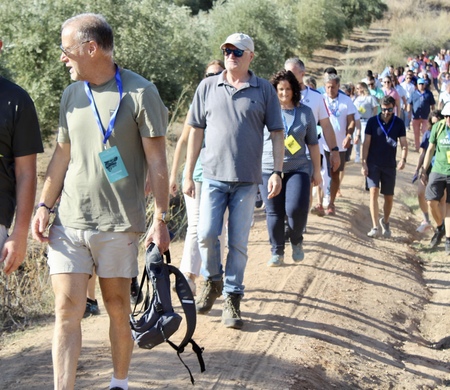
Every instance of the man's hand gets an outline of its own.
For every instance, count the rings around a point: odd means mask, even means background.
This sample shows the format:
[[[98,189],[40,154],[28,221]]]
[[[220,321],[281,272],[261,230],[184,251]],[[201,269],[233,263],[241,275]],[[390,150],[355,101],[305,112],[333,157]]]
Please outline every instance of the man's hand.
[[[425,170],[422,169],[421,173],[420,174],[420,179],[421,183],[425,186],[427,186],[428,180],[428,176]]]
[[[162,254],[168,250],[170,242],[170,237],[167,225],[163,222],[155,219],[152,225],[149,230],[144,243],[146,248],[153,242],[157,245],[160,250]]]
[[[339,150],[335,151],[331,151],[330,154],[330,161],[331,167],[334,172],[338,170],[341,163]]]
[[[406,161],[403,159],[401,159],[398,164],[397,167],[398,170],[402,170],[404,169],[406,165]]]
[[[362,166],[361,171],[362,175],[366,176],[367,178],[368,174],[368,168],[366,163],[362,163]]]
[[[351,143],[351,136],[347,135],[343,141],[342,144],[342,148],[347,149],[350,147]]]
[[[276,196],[281,192],[282,186],[282,181],[279,175],[275,174],[272,174],[269,179],[268,184],[268,199],[270,199]]]
[[[0,263],[4,263],[3,272],[7,275],[9,275],[16,270],[24,260],[26,254],[27,242],[27,235],[25,234],[20,235],[13,233],[5,242],[1,251],[0,256]]]
[[[32,221],[31,228],[33,238],[38,241],[43,243],[49,241],[48,237],[43,235],[46,230],[49,222],[50,212],[44,207],[39,207],[36,212],[34,217]]]
[[[316,172],[313,172],[312,179],[312,186],[319,186],[322,182],[322,177],[320,173],[320,170]]]

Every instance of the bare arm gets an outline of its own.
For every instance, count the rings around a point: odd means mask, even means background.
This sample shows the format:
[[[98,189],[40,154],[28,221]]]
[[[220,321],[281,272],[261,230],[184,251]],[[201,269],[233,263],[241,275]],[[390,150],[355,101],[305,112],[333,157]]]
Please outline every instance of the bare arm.
[[[276,130],[270,132],[270,137],[271,137],[273,153],[274,163],[274,171],[282,171],[283,167],[284,155],[285,146],[284,145],[284,130]],[[268,186],[268,197],[269,199],[274,197],[280,193],[282,186],[282,182],[280,176],[273,174],[269,177]]]
[[[152,190],[154,201],[154,209],[153,222],[147,234],[145,241],[145,246],[148,247],[153,241],[163,253],[168,250],[170,242],[170,238],[167,226],[164,222],[159,219],[162,213],[169,211],[169,195],[168,172],[166,157],[165,140],[164,136],[158,137],[142,137],[142,143],[148,167],[148,176]]]
[[[320,152],[319,145],[317,144],[315,145],[308,145],[308,147],[310,154],[311,159],[313,166],[312,185],[315,186],[320,185],[321,181],[322,183],[320,160]]]
[[[404,169],[404,168],[406,164],[406,160],[408,152],[408,150],[407,141],[405,136],[401,137],[400,138],[400,143],[402,150],[401,159],[398,164],[397,168],[400,170]]]
[[[362,160],[361,162],[362,166],[361,171],[364,176],[367,176],[368,174],[367,158],[371,140],[371,135],[367,134],[366,133],[364,142],[362,146]]]
[[[426,152],[421,171],[420,176],[420,177],[422,184],[426,185],[428,180],[427,173],[428,168],[431,163],[431,161],[435,151],[435,144],[429,143],[429,145]]]
[[[26,254],[28,233],[30,221],[34,205],[36,190],[36,154],[19,157],[14,158],[16,182],[16,212],[14,228],[10,236],[6,241],[1,251],[0,262],[4,262],[4,266],[3,271],[8,275],[15,271],[23,261]]]
[[[176,195],[178,188],[178,182],[177,177],[179,168],[186,157],[188,140],[189,137],[190,127],[187,123],[189,112],[186,118],[181,135],[177,142],[174,154],[171,171],[169,182],[169,189],[172,196]]]
[[[193,174],[196,162],[199,156],[203,141],[204,133],[204,129],[191,127],[190,129],[187,150],[186,166],[185,177],[183,185],[183,192],[190,197],[195,198],[195,186],[193,180]]]
[[[322,118],[319,122],[322,128],[324,137],[330,151],[330,161],[332,170],[335,171],[339,168],[340,164],[340,160],[339,151],[332,151],[331,149],[336,148],[337,144],[335,133],[329,118]]]
[[[350,147],[351,143],[352,136],[355,128],[355,123],[354,114],[351,114],[347,115],[347,123],[346,136],[344,140],[343,141],[342,147],[346,149]]]
[[[54,153],[47,169],[43,190],[40,197],[40,203],[43,203],[50,208],[53,208],[62,190],[64,181],[70,159],[70,143],[57,143]],[[44,207],[37,208],[37,210],[33,219],[31,228],[33,237],[36,240],[42,242],[48,242],[48,238],[44,234],[49,222],[49,211]]]

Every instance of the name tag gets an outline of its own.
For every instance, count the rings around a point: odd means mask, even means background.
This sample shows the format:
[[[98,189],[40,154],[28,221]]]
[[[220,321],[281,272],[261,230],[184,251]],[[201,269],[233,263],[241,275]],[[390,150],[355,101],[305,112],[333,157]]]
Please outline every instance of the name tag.
[[[116,146],[114,146],[101,152],[99,155],[101,161],[105,172],[110,183],[114,183],[128,176],[128,173],[118,150]]]
[[[301,148],[301,146],[295,139],[292,135],[289,135],[285,140],[285,146],[292,155],[293,155],[298,152]]]

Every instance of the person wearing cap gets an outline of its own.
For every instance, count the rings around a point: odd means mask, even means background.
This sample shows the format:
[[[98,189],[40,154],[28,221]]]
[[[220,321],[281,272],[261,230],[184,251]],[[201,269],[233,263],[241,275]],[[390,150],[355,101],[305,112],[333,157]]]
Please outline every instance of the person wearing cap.
[[[378,228],[378,224],[380,224],[383,236],[387,238],[391,237],[389,218],[392,210],[393,204],[396,175],[396,169],[401,170],[405,168],[408,149],[407,144],[405,126],[403,120],[395,115],[395,99],[391,96],[386,96],[382,99],[381,106],[381,113],[369,119],[365,130],[365,137],[362,150],[361,172],[366,178],[366,182],[370,192],[370,211],[372,223],[372,228],[366,235],[374,238],[379,235]],[[383,217],[379,219],[379,213],[378,200],[380,192],[384,195]],[[401,146],[401,160],[396,163],[397,145],[399,142]]]
[[[38,119],[33,101],[25,90],[0,75],[0,116],[1,120],[0,133],[0,264],[3,264],[3,272],[8,275],[15,271],[25,259],[27,246],[29,225],[34,206],[37,180],[36,169],[36,159],[37,153],[43,153],[43,147]],[[12,224],[15,215],[15,224],[8,237],[8,231]],[[4,42],[0,41],[0,51]]]
[[[437,225],[435,232],[430,242],[430,247],[434,248],[439,245],[443,237],[446,236],[445,249],[445,253],[450,256],[450,158],[450,102],[444,105],[441,113],[445,118],[435,123],[431,131],[428,148],[423,163],[420,174],[420,178],[423,184],[426,185],[425,198],[427,199],[433,218]],[[445,193],[446,190],[446,208],[444,216],[439,205],[440,200]],[[429,176],[427,173],[432,161],[434,155],[434,160]]]
[[[223,294],[225,298],[222,314],[222,323],[227,327],[239,329],[243,326],[240,310],[240,302],[244,292],[243,278],[247,260],[247,245],[258,187],[262,182],[261,166],[265,126],[270,133],[273,146],[274,170],[268,180],[267,190],[269,198],[278,195],[281,189],[281,181],[284,153],[284,127],[281,115],[281,108],[275,89],[268,81],[256,76],[249,68],[255,55],[253,40],[246,34],[236,33],[229,36],[221,46],[224,55],[225,71],[218,76],[205,79],[198,86],[193,99],[189,124],[192,128],[189,135],[185,178],[182,192],[192,197],[197,196],[192,176],[201,149],[203,179],[198,228],[198,236],[202,266],[201,272],[205,280],[201,292],[197,295],[196,306],[198,314],[205,314],[210,311],[216,299]],[[222,267],[218,237],[221,232],[224,212],[227,206],[229,210],[228,225],[228,252],[225,271]]]
[[[412,123],[414,134],[415,151],[418,152],[420,147],[421,135],[423,135],[427,128],[428,117],[430,112],[435,109],[435,100],[433,94],[426,88],[425,81],[422,77],[417,80],[417,88],[411,95],[408,101],[407,111],[412,113]]]

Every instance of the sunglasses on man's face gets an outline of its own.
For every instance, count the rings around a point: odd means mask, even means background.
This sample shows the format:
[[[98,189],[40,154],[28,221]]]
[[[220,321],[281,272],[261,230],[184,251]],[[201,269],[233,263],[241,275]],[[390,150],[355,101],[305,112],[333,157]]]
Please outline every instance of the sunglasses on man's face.
[[[394,109],[393,107],[388,108],[382,107],[381,110],[382,112],[386,112],[391,113],[395,110]]]
[[[237,49],[223,48],[222,51],[224,56],[228,56],[232,54],[232,52],[235,57],[242,57],[244,53],[245,50]]]

